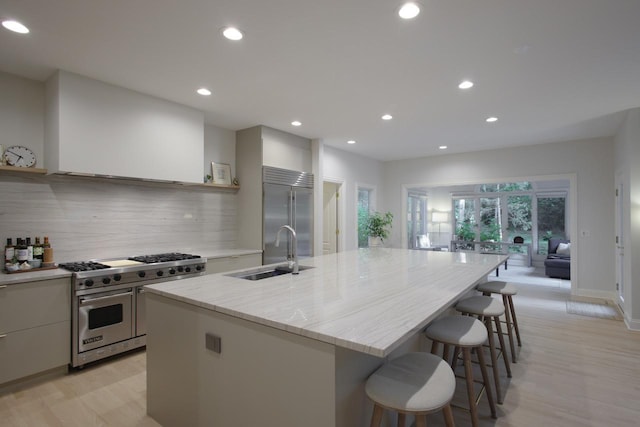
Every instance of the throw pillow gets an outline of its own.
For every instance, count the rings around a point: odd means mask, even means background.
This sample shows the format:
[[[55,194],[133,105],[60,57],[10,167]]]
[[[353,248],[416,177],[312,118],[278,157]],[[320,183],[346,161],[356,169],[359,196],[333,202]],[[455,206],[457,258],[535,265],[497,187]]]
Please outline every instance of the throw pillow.
[[[556,251],[557,254],[566,255],[570,255],[570,253],[571,243],[559,243],[558,247]]]

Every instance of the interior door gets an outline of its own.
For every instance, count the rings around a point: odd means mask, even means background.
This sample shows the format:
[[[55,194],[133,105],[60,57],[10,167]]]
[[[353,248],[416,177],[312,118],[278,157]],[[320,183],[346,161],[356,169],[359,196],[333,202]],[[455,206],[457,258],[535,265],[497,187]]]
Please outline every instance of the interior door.
[[[338,224],[337,213],[338,185],[330,182],[323,182],[323,254],[337,253],[337,246]]]

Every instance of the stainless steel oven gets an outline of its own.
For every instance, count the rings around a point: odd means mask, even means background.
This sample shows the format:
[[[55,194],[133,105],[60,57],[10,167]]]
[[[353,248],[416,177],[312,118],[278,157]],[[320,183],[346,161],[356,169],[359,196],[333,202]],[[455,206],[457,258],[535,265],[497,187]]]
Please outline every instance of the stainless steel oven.
[[[76,367],[146,345],[146,317],[144,286],[149,284],[201,275],[206,271],[206,260],[197,255],[174,253],[169,253],[114,260],[96,260],[59,264],[60,267],[73,271],[72,280],[72,349],[71,366]]]
[[[77,296],[78,312],[78,351],[83,352],[129,339],[133,337],[134,330],[133,313],[133,303],[134,297],[133,288],[127,288],[120,290],[116,290],[88,295]]]

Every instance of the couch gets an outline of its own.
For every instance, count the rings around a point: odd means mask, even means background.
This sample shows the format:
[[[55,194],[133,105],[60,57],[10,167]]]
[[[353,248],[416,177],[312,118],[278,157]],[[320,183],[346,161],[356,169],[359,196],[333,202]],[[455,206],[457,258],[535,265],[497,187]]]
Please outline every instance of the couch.
[[[570,254],[571,244],[569,240],[556,238],[551,238],[548,242],[548,255],[544,262],[545,268],[545,273],[548,277],[564,279],[570,279],[570,268],[571,256]]]

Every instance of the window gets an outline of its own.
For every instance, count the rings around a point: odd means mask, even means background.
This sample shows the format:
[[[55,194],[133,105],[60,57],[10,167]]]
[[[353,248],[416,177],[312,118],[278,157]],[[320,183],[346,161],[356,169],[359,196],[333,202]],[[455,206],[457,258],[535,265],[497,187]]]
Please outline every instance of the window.
[[[408,248],[415,248],[418,236],[427,234],[427,199],[425,194],[409,192],[407,200],[407,226]]]
[[[475,193],[453,196],[455,235],[453,239],[471,241],[491,241],[512,242],[515,236],[523,237],[525,243],[532,243],[532,252],[547,255],[547,241],[552,237],[566,238],[565,221],[566,192],[536,190],[536,185],[529,182],[514,182],[516,183],[482,184],[475,186]],[[509,248],[511,253],[526,252],[525,248],[514,246]],[[557,183],[545,184],[560,188]],[[470,244],[468,249],[473,249]]]

